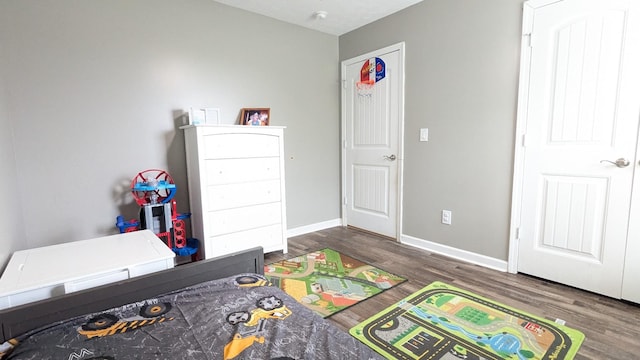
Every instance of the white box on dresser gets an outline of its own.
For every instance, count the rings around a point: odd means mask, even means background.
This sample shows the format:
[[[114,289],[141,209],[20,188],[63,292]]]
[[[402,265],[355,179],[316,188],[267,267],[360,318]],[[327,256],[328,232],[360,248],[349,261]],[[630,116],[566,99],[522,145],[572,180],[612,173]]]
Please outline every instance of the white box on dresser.
[[[284,127],[271,126],[209,125],[192,125],[182,127],[185,133],[185,141],[191,213],[192,235],[201,241],[202,257],[206,259],[257,246],[262,246],[265,252],[278,251],[287,252],[285,183],[284,168]]]
[[[70,293],[174,267],[175,254],[150,229],[132,232],[18,251],[14,252],[0,279],[0,309],[6,308]]]

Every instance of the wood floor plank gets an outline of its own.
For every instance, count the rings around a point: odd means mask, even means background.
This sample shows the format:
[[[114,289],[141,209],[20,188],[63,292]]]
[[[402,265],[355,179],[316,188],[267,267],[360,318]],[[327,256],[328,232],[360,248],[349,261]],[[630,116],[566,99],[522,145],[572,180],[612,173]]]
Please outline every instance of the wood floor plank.
[[[289,253],[276,252],[265,254],[265,264],[290,258],[327,247],[334,249],[388,271],[407,278],[408,281],[334,315],[328,319],[345,331],[391,305],[435,281],[441,281],[550,320],[561,319],[566,320],[566,325],[581,331],[587,336],[575,359],[640,359],[640,305],[614,299],[522,274],[510,274],[457,260],[399,243],[377,235],[351,228],[336,227],[291,238],[288,242]]]

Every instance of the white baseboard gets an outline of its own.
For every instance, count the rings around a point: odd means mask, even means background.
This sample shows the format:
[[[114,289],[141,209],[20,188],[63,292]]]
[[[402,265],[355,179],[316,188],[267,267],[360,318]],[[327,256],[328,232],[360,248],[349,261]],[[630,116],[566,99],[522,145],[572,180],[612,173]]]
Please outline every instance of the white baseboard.
[[[318,223],[312,224],[290,229],[287,230],[287,236],[288,238],[297,236],[309,233],[326,229],[339,226],[342,226],[342,219],[333,219],[335,220],[330,220]]]
[[[424,250],[443,255],[456,259],[478,265],[507,273],[508,267],[508,262],[506,261],[459,249],[433,242],[405,235],[401,235],[401,243],[419,248]]]
[[[401,243],[419,248],[431,252],[436,253],[456,259],[503,272],[508,272],[508,262],[503,260],[498,259],[456,248],[425,240],[406,235],[401,235],[400,239]],[[287,237],[289,238],[342,225],[342,219],[335,219],[322,222],[289,229],[287,231]]]

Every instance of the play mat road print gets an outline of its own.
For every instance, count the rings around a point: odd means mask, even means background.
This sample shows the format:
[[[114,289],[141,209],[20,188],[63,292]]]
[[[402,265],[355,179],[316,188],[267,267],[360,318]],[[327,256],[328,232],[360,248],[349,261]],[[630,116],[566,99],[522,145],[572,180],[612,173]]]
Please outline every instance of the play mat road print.
[[[403,282],[405,278],[392,274],[329,248],[302,255],[294,258],[265,265],[265,274],[272,284],[282,289],[302,304],[324,317],[328,317],[357,303]]]
[[[350,334],[389,359],[439,359],[444,360],[465,359],[469,360],[490,359],[508,359],[521,360],[544,359],[573,359],[584,339],[584,334],[578,331],[545,319],[512,308],[440,282],[435,282],[350,329]]]

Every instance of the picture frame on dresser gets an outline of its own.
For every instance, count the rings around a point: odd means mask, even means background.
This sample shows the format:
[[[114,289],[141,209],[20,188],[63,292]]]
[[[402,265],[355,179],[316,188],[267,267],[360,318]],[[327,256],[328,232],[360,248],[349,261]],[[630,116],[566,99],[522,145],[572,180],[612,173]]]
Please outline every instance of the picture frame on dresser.
[[[241,112],[241,117],[240,119],[241,125],[258,126],[268,126],[270,119],[270,108],[243,108]]]

